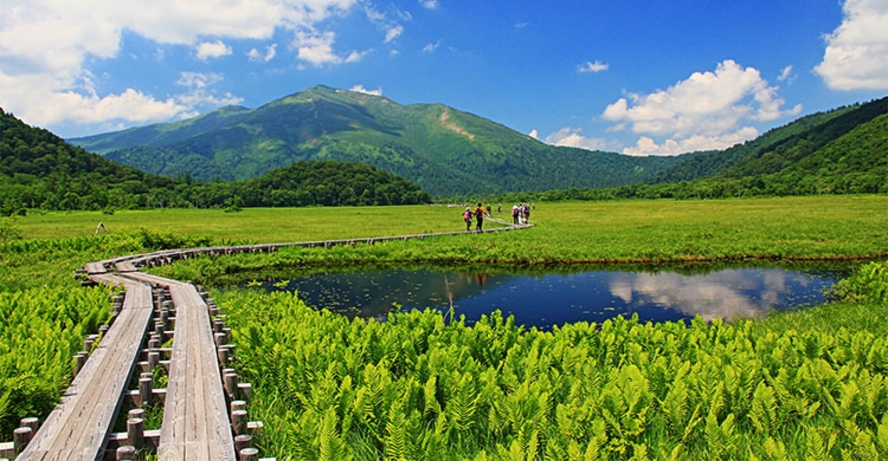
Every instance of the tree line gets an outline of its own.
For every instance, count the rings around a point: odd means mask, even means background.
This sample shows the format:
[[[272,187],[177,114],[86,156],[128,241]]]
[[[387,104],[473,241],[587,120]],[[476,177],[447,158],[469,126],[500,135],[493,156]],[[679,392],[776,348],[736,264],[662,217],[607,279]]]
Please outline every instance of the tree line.
[[[69,144],[49,131],[31,127],[0,109],[0,215],[25,213],[29,209],[72,211],[77,210],[108,210],[171,207],[211,207],[228,208],[270,206],[335,206],[390,205],[428,203],[432,198],[410,181],[366,165],[329,161],[304,161],[272,172],[262,177],[242,182],[196,182],[188,174],[176,179],[150,174],[113,162]]]

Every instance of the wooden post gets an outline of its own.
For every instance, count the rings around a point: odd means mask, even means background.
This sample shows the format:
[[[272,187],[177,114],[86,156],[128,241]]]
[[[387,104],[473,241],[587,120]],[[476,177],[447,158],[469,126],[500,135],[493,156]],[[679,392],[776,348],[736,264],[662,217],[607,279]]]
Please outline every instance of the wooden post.
[[[74,379],[83,367],[86,361],[87,355],[81,352],[74,355],[74,362],[73,375]]]
[[[225,333],[221,332],[217,332],[219,333],[214,333],[214,340],[217,348],[219,348],[225,345],[226,343],[226,338]]]
[[[95,342],[95,336],[94,338],[92,334],[86,338],[84,340],[83,346],[84,352],[88,354],[90,353]]]
[[[217,349],[217,355],[221,366],[227,366],[229,361],[229,357],[228,353],[229,349],[227,346],[222,346]]]
[[[233,398],[238,390],[238,375],[233,371],[231,372],[226,372],[224,375],[224,386],[230,397],[231,395]]]
[[[144,420],[141,418],[133,418],[127,420],[127,443],[137,449],[144,447]]]
[[[232,427],[235,435],[241,435],[246,433],[248,419],[246,410],[234,410],[231,414]]]
[[[33,430],[29,427],[20,427],[13,430],[13,449],[16,456],[22,452],[31,440],[33,437]],[[246,413],[244,410],[244,430],[246,427]]]
[[[116,461],[134,461],[136,458],[136,451],[135,447],[131,446],[122,446],[117,448],[116,453]]]
[[[238,435],[234,437],[235,445],[235,452],[240,453],[244,448],[248,448],[252,447],[252,436],[248,434],[241,434],[243,435]]]
[[[160,352],[157,350],[153,350],[148,352],[148,360],[149,368],[153,370],[156,367],[160,360]]]
[[[238,393],[243,400],[249,400],[252,394],[252,390],[251,383],[238,383],[237,386],[239,392]]]
[[[150,405],[152,396],[153,378],[143,377],[139,379],[139,391],[141,402],[143,408]]]
[[[39,426],[39,422],[38,418],[34,417],[26,417],[21,419],[20,423],[21,427],[29,427],[32,429],[32,433],[36,433]]]
[[[250,447],[251,448],[244,448],[239,451],[238,454],[239,461],[259,461],[258,453],[258,449]]]
[[[135,409],[130,409],[128,412],[128,420],[133,419],[144,419],[144,416],[145,410],[140,408],[133,408]]]

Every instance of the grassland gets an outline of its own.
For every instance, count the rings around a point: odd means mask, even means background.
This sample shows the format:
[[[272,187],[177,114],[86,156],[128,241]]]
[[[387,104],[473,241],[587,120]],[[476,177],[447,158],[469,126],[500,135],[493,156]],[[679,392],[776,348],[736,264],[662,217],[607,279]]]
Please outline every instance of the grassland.
[[[567,328],[559,335],[525,332],[505,321],[493,321],[485,331],[440,324],[431,312],[402,319],[414,329],[380,325],[369,328],[308,310],[296,300],[222,292],[213,293],[227,309],[242,358],[241,370],[258,390],[254,416],[269,423],[268,451],[282,459],[344,459],[413,458],[448,455],[453,459],[542,459],[545,453],[592,459],[692,459],[710,455],[727,459],[799,459],[822,452],[822,459],[865,459],[866,453],[888,454],[888,391],[884,376],[888,368],[884,269],[870,265],[871,277],[851,280],[845,302],[735,325],[697,326],[688,331],[615,322],[606,327],[618,347],[596,336],[595,329]],[[214,283],[227,274],[273,266],[419,262],[520,265],[593,262],[687,263],[701,260],[874,259],[888,254],[888,196],[846,196],[712,201],[638,201],[587,203],[541,203],[530,217],[539,225],[525,231],[322,249],[292,249],[274,254],[198,259],[161,269],[167,275]],[[2,292],[37,294],[45,284],[74,288],[70,274],[83,262],[169,247],[350,238],[461,230],[463,226],[458,208],[413,206],[374,208],[247,209],[240,213],[199,210],[29,215],[13,222],[24,240],[8,242],[0,252]],[[538,360],[558,363],[568,351],[598,354],[599,369],[560,367],[557,377]],[[76,309],[88,307],[63,289],[52,292],[53,302]],[[610,420],[600,409],[628,414],[631,418]],[[637,393],[625,393],[631,383],[649,383]],[[460,389],[475,389],[484,401],[474,401]],[[100,220],[112,233],[92,236]],[[569,419],[585,419],[586,429],[569,426]],[[588,349],[579,339],[592,340],[605,349]],[[600,428],[608,439],[596,438],[587,428]],[[573,389],[576,380],[600,386]],[[583,415],[563,413],[570,407],[582,410]],[[341,347],[344,338],[361,348]],[[316,365],[299,370],[310,356]],[[0,331],[0,344],[14,340]],[[55,328],[85,328],[75,322]],[[718,367],[694,365],[706,359]],[[686,405],[680,403],[680,392],[687,392]],[[437,378],[430,385],[432,361]],[[585,393],[595,399],[574,400]]]

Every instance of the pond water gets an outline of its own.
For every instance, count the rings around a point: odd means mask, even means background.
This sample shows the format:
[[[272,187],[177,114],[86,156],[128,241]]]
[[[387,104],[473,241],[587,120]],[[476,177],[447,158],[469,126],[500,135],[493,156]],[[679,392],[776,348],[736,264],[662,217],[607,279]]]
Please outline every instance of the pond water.
[[[715,318],[762,317],[770,311],[801,308],[824,302],[824,292],[847,273],[839,270],[764,268],[731,268],[691,274],[666,271],[635,272],[631,271],[591,270],[569,273],[530,274],[485,272],[476,270],[371,270],[359,272],[331,272],[290,280],[273,280],[262,283],[263,289],[297,291],[299,297],[310,306],[329,309],[353,317],[384,319],[391,311],[432,308],[447,313],[452,305],[456,316],[465,315],[467,324],[472,324],[483,315],[498,309],[506,316],[513,315],[517,324],[545,329],[558,325],[580,321],[599,322],[619,315],[630,316],[636,313],[642,323],[692,319],[697,314],[708,321]]]

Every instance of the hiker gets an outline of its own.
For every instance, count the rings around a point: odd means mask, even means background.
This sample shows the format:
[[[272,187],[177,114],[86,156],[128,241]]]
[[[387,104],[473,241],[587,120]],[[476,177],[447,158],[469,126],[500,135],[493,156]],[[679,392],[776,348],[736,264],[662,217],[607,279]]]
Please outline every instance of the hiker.
[[[466,207],[463,216],[464,220],[466,224],[466,228],[467,232],[471,230],[472,218],[472,214],[469,207]]]
[[[518,225],[519,223],[519,209],[518,205],[514,205],[512,209],[513,225]]]
[[[481,203],[479,202],[474,212],[475,217],[476,221],[476,230],[480,232],[484,232],[483,231],[484,209]]]
[[[525,224],[529,224],[529,218],[531,211],[531,207],[529,206],[525,206],[524,211],[524,222]]]
[[[502,205],[503,204],[499,203],[497,209],[497,213],[500,214],[502,213]]]

